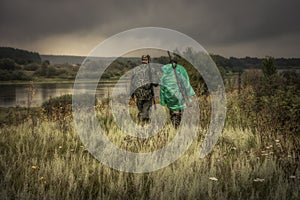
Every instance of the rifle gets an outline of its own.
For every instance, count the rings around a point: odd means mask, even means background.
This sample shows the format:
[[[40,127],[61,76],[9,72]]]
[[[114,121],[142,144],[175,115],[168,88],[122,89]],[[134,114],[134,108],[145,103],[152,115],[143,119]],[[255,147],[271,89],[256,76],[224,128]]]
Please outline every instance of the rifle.
[[[155,97],[153,85],[152,80],[152,75],[150,65],[150,56],[148,56],[148,64],[147,62],[148,68],[148,72],[150,84],[151,90],[152,99],[154,107],[155,111],[156,110],[156,106]]]
[[[176,71],[177,63],[172,60],[171,56],[169,51],[167,51],[168,53],[168,57],[169,55],[170,62],[172,65],[173,70],[176,78],[177,84],[179,88],[181,94],[184,98],[184,100],[186,104],[187,107],[192,107],[191,103],[189,102],[189,98],[187,94],[186,93],[186,92],[182,87],[181,81],[178,76]]]

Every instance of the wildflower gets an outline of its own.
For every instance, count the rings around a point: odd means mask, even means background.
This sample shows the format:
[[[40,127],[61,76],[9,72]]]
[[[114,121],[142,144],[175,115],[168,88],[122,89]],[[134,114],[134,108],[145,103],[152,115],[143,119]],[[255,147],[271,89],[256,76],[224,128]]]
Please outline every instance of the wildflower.
[[[62,146],[57,147],[60,149],[62,149]]]
[[[277,139],[275,139],[275,142],[277,143],[281,142]]]
[[[39,167],[35,165],[34,165],[30,167],[33,169],[37,169]]]
[[[215,177],[209,177],[210,180],[214,181],[218,181],[219,180]]]
[[[252,181],[256,182],[264,182],[264,179],[258,178],[257,178]]]
[[[261,152],[261,156],[268,156],[269,154],[268,155],[267,151],[262,150]]]

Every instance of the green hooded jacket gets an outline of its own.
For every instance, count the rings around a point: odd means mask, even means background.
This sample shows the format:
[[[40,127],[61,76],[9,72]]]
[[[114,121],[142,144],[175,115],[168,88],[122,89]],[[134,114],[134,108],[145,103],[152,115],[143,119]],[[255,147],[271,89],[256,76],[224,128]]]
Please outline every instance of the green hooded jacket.
[[[184,109],[186,106],[184,99],[184,97],[181,93],[176,78],[172,65],[173,64],[167,64],[162,67],[163,74],[161,79],[160,86],[160,104],[163,106],[167,106],[170,110],[175,111]],[[181,86],[185,93],[188,97],[194,95],[195,93],[193,89],[190,84],[189,78],[187,72],[184,67],[178,64],[177,64],[176,68],[176,72],[181,83]],[[189,98],[190,103],[191,99]]]

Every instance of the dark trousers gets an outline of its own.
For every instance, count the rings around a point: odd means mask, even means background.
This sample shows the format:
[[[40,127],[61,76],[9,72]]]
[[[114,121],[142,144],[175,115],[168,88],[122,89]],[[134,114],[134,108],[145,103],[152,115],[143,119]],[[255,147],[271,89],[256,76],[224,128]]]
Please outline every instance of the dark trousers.
[[[149,122],[150,118],[150,109],[152,105],[152,99],[148,100],[138,100],[137,103],[137,107],[139,112],[138,113],[138,118],[140,122]]]
[[[174,111],[170,110],[170,117],[172,125],[177,129],[178,126],[180,125],[182,116],[183,110]]]

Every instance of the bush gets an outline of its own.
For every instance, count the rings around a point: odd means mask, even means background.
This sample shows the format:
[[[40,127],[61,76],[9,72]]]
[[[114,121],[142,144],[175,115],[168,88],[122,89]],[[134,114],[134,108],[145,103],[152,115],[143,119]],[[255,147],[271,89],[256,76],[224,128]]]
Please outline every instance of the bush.
[[[297,87],[299,90],[300,88],[300,78],[299,73],[298,73],[295,71],[283,71],[280,75],[283,79],[285,87],[286,86],[293,86],[293,85]]]
[[[267,77],[263,76],[262,72],[251,70],[243,73],[243,82],[244,88],[239,95],[236,94],[229,97],[233,99],[228,99],[228,111],[227,116],[231,118],[227,123],[234,124],[244,128],[250,128],[254,131],[258,131],[260,134],[264,134],[266,136],[270,136],[270,134],[281,134],[285,136],[292,135],[299,135],[300,129],[299,120],[300,122],[300,89],[298,86],[298,75],[293,73],[288,72],[284,73],[280,76],[273,74]]]
[[[70,94],[65,94],[67,95],[58,96],[60,97],[51,98],[43,103],[42,106],[42,108],[45,114],[46,114],[53,119],[59,120],[66,117],[66,116],[70,116],[72,112],[72,95]],[[81,94],[77,97],[80,99],[81,105],[77,105],[78,107],[83,106],[90,103],[91,100],[94,100],[94,97],[91,98],[91,96],[86,94]],[[95,105],[98,103],[97,99],[95,99]]]
[[[27,75],[22,71],[18,70],[16,71],[0,70],[0,81],[5,81],[16,80],[20,80],[27,81],[32,80],[32,77],[31,77]]]
[[[0,81],[6,81],[11,80],[12,75],[10,71],[5,70],[1,70],[0,68]]]
[[[35,71],[39,69],[40,67],[40,65],[36,63],[32,63],[25,65],[23,68],[24,70],[29,71]]]
[[[101,77],[101,79],[109,79],[113,77],[114,75],[110,72],[104,72]]]
[[[32,78],[24,73],[23,71],[17,70],[19,71],[14,71],[12,72],[12,76],[11,80],[19,80],[28,81],[32,80]]]
[[[5,70],[15,70],[16,66],[16,65],[15,61],[9,58],[3,58],[5,59],[0,59],[0,69]]]
[[[67,95],[58,96],[60,97],[51,98],[43,103],[42,106],[43,109],[46,114],[50,115],[55,114],[52,112],[56,112],[58,111],[64,113],[69,112],[71,111],[72,99],[72,95],[70,94],[65,94]]]
[[[51,66],[50,65],[47,69],[47,77],[52,77],[58,75],[57,72],[58,72],[55,67]]]

